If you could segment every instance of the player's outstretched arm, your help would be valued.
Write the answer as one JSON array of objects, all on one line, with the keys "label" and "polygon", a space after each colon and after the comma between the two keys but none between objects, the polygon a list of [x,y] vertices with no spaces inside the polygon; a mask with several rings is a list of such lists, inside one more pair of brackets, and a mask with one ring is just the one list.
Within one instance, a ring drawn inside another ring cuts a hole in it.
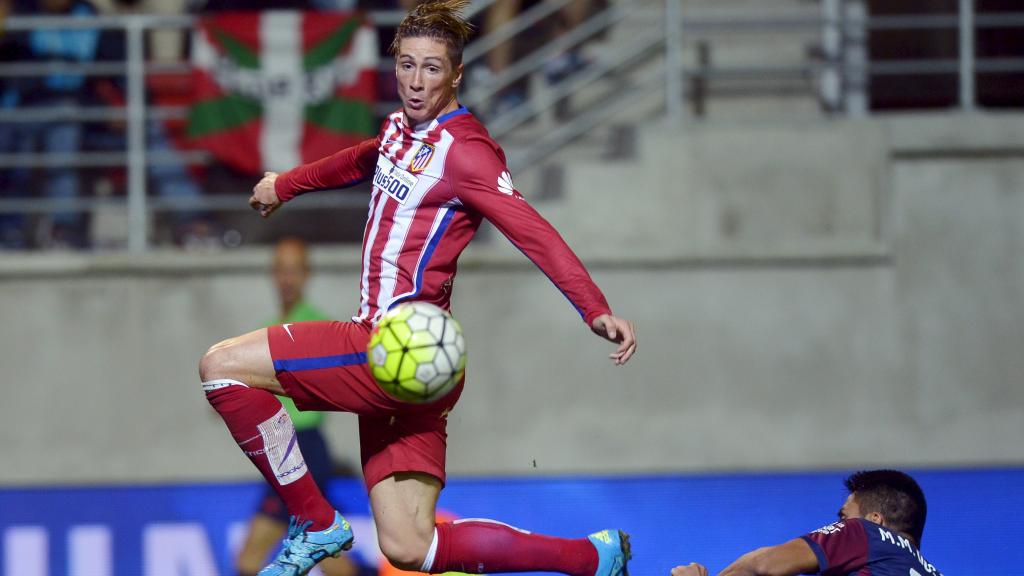
[{"label": "player's outstretched arm", "polygon": [[594,319],[591,324],[592,331],[602,337],[619,345],[615,352],[611,353],[609,357],[617,365],[624,365],[634,353],[637,347],[636,332],[634,323],[610,314],[602,314]]},{"label": "player's outstretched arm", "polygon": [[281,204],[303,193],[318,190],[349,187],[371,177],[374,171],[380,142],[378,138],[372,138],[349,147],[314,162],[296,167],[284,173],[266,172],[253,189],[253,193],[248,203],[265,218],[279,208]]},{"label": "player's outstretched arm", "polygon": [[632,323],[614,316],[604,296],[579,259],[554,227],[530,206],[512,183],[503,155],[493,142],[481,136],[472,136],[459,141],[457,152],[449,152],[446,166],[455,185],[458,198],[463,205],[485,217],[547,275],[578,311],[586,325],[599,335],[620,345],[610,356],[615,365],[625,364],[636,350],[635,330]]},{"label": "player's outstretched arm", "polygon": [[275,190],[275,183],[279,173],[271,172],[265,172],[263,178],[254,186],[252,195],[249,200],[249,204],[253,209],[258,211],[262,217],[267,218],[272,213],[279,208],[282,203]]},{"label": "player's outstretched arm", "polygon": [[718,576],[795,576],[801,574],[812,574],[817,573],[819,566],[818,559],[811,547],[805,540],[798,538],[779,545],[757,549],[742,556],[721,572]]}]

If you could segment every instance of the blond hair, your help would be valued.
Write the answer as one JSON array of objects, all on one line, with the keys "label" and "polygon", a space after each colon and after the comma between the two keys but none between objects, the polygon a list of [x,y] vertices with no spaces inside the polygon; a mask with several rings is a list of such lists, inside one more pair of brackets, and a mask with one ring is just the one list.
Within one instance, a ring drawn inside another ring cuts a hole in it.
[{"label": "blond hair", "polygon": [[399,25],[389,51],[397,57],[401,41],[406,38],[426,37],[443,42],[447,47],[450,60],[454,68],[462,63],[462,55],[463,49],[472,31],[472,25],[459,14],[469,5],[469,0],[426,0],[408,13]]}]

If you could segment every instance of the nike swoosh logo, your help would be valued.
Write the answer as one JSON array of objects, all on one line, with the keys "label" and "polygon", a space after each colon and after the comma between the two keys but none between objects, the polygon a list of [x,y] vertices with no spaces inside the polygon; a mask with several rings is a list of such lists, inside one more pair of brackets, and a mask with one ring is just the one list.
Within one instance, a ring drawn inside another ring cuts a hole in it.
[{"label": "nike swoosh logo", "polygon": [[282,326],[290,338],[294,343],[295,339],[290,330],[290,326],[292,326],[292,323],[287,323]]}]

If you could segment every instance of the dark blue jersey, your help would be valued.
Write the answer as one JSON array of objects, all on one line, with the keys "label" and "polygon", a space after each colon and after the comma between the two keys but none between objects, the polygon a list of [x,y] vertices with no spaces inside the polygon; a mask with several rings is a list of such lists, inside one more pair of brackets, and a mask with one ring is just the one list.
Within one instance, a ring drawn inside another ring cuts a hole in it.
[{"label": "dark blue jersey", "polygon": [[818,574],[829,576],[941,576],[940,572],[924,558],[911,541],[897,533],[864,519],[849,519],[823,527],[803,537],[818,558],[819,568]]}]

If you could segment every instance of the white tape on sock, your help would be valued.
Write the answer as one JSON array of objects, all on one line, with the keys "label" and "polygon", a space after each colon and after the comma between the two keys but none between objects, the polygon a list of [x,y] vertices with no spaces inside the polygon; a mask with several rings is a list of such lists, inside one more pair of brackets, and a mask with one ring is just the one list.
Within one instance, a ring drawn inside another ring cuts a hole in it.
[{"label": "white tape on sock", "polygon": [[431,544],[426,555],[420,571],[426,573],[431,573],[436,554],[438,543],[437,529],[435,527]]},{"label": "white tape on sock", "polygon": [[287,485],[301,478],[306,472],[307,468],[297,441],[297,435],[293,424],[286,410],[282,407],[273,417],[257,426],[259,432],[263,439],[265,452],[279,485]]},{"label": "white tape on sock", "polygon": [[510,525],[506,523],[495,520],[483,518],[463,518],[452,521],[453,524],[458,524],[467,522],[486,523],[498,525],[517,531],[523,534],[532,534],[529,531]]},{"label": "white tape on sock", "polygon": [[202,385],[204,392],[208,393],[215,390],[227,387],[227,386],[236,385],[248,388],[248,385],[236,380],[228,379],[216,379],[213,380],[202,382]]}]

